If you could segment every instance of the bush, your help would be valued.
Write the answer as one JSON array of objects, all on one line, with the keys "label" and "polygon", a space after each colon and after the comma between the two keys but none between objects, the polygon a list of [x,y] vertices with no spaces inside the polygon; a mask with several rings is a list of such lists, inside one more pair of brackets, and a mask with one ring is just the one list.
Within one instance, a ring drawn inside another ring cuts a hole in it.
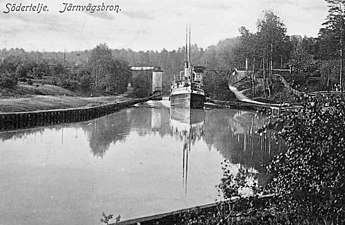
[{"label": "bush", "polygon": [[141,98],[149,96],[151,92],[151,85],[149,79],[145,76],[139,76],[133,79],[133,89],[134,87],[133,93],[135,96]]},{"label": "bush", "polygon": [[231,100],[235,100],[236,98],[235,94],[231,91],[230,92],[228,85],[227,76],[225,73],[215,74],[210,74],[206,74],[204,78],[204,89],[208,96],[209,96],[213,99],[218,100],[228,101]]},{"label": "bush", "polygon": [[23,77],[18,79],[20,80],[18,81],[23,82],[27,82],[28,81],[27,78]]},{"label": "bush", "polygon": [[[288,147],[287,151],[279,155],[268,167],[268,172],[272,174],[272,179],[268,186],[263,188],[258,187],[257,183],[251,184],[247,181],[256,175],[244,170],[240,170],[238,175],[234,176],[230,173],[228,162],[223,163],[224,177],[218,187],[226,201],[234,197],[239,197],[239,201],[233,202],[229,201],[219,203],[216,213],[206,213],[188,214],[182,215],[194,224],[211,224],[345,224],[345,134],[344,130],[345,124],[345,101],[339,96],[326,97],[322,96],[315,97],[305,96],[302,100],[302,107],[297,111],[290,111],[283,113],[275,123],[279,125],[280,129],[278,136],[283,139]],[[240,189],[251,187],[252,185],[254,196],[246,199],[241,196]],[[267,198],[260,198],[258,194],[267,194]]]},{"label": "bush", "polygon": [[61,81],[61,82],[60,86],[62,87],[73,91],[78,89],[79,85],[78,82],[72,79],[68,79]]},{"label": "bush", "polygon": [[93,81],[90,75],[85,75],[81,77],[80,82],[80,86],[82,90],[87,91],[91,89]]},{"label": "bush", "polygon": [[335,96],[329,97],[319,96],[314,98],[310,97],[306,97],[303,101],[303,107],[296,113],[289,112],[282,115],[281,120],[284,125],[284,127],[278,135],[285,140],[288,147],[288,151],[276,158],[268,169],[274,176],[274,180],[270,183],[268,191],[279,196],[281,200],[277,207],[284,212],[289,220],[296,224],[299,220],[311,222],[330,221],[342,225],[345,221],[345,134],[344,130],[345,124],[345,101],[339,96]]},{"label": "bush", "polygon": [[29,85],[33,85],[33,83],[31,79],[27,79],[27,84]]},{"label": "bush", "polygon": [[16,77],[13,74],[13,76],[7,72],[2,72],[0,75],[0,87],[9,88],[13,88],[17,85],[18,81]]}]

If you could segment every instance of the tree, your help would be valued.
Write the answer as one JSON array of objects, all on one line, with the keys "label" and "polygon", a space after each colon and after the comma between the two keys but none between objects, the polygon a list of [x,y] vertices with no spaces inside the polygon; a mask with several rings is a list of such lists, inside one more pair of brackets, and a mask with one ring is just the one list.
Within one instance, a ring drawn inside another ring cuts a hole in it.
[{"label": "tree", "polygon": [[33,69],[32,70],[32,75],[37,78],[41,79],[43,77],[41,76],[46,76],[50,75],[50,71],[48,63],[45,61],[40,61],[42,62],[37,63]]},{"label": "tree", "polygon": [[258,63],[259,61],[259,54],[258,47],[259,49],[258,42],[258,35],[256,34],[250,33],[250,32],[247,28],[243,27],[242,27],[238,30],[241,34],[240,41],[241,41],[239,46],[235,49],[235,67],[238,68],[244,68],[243,65],[246,59],[247,60],[251,61],[253,65],[257,59]]},{"label": "tree", "polygon": [[63,82],[64,84],[67,79],[68,79],[68,75],[67,75],[69,71],[61,64],[60,63],[55,65],[54,65],[51,70],[51,73],[53,77],[53,83],[54,85],[58,85],[63,86]]},{"label": "tree", "polygon": [[[260,188],[256,182],[251,184],[248,178],[253,177],[255,181],[256,174],[242,167],[236,176],[232,175],[228,161],[222,162],[224,175],[218,187],[223,197],[229,201],[219,202],[215,211],[206,211],[187,213],[182,219],[187,218],[195,224],[345,224],[345,134],[343,130],[345,123],[345,102],[341,96],[320,96],[314,97],[306,96],[302,101],[302,107],[296,112],[290,111],[284,112],[278,120],[262,129],[259,133],[264,132],[273,127],[279,131],[278,136],[283,139],[288,147],[287,151],[278,155],[268,167],[269,172],[272,177],[267,187]],[[241,188],[252,188],[254,196],[247,198],[243,198]],[[229,200],[233,197],[240,197],[236,200]],[[266,193],[266,198],[258,196]]]},{"label": "tree", "polygon": [[102,91],[106,91],[107,85],[108,84],[109,84],[107,79],[110,68],[112,66],[112,55],[111,51],[106,44],[101,44],[96,46],[91,52],[89,61],[89,65],[94,83],[94,88]]},{"label": "tree", "polygon": [[[344,31],[344,27],[345,19],[344,21],[345,12],[344,14],[345,6],[345,0],[326,0],[329,8],[328,13],[326,20],[323,24],[326,28],[320,30],[321,37],[323,37],[323,42],[321,42],[321,46],[325,45],[327,46],[331,45],[332,49],[336,49],[340,52],[339,56],[340,60],[340,75],[339,79],[340,87],[341,92],[343,89],[343,69],[344,53],[343,55],[345,38]],[[329,41],[329,44],[325,43],[325,39]],[[335,56],[335,53],[329,55]]]},{"label": "tree", "polygon": [[218,72],[220,73],[214,72],[207,72],[209,73],[205,74],[204,81],[204,87],[206,94],[212,98],[212,99],[223,100],[232,100],[236,99],[236,98],[233,93],[229,90],[228,83],[228,74],[225,72]]},{"label": "tree", "polygon": [[209,47],[208,47],[203,55],[201,60],[202,64],[203,64],[209,69],[216,69],[218,68],[217,51],[216,46],[211,46]]},{"label": "tree", "polygon": [[17,78],[26,78],[32,70],[33,66],[33,64],[31,63],[25,62],[21,62],[17,67],[15,73]]},{"label": "tree", "polygon": [[2,71],[6,71],[14,75],[17,68],[21,63],[22,60],[20,56],[11,56],[11,55],[9,56],[4,58],[4,59],[0,64],[0,70]]},{"label": "tree", "polygon": [[86,69],[82,69],[79,73],[80,77],[80,85],[81,89],[85,91],[89,91],[91,89],[93,81],[91,76],[91,72]]},{"label": "tree", "polygon": [[294,43],[292,52],[291,53],[291,61],[290,59],[291,66],[293,66],[296,70],[297,73],[304,72],[308,70],[313,61],[313,57],[312,55],[308,53],[308,47],[306,42],[303,42],[304,39],[301,40],[296,43]]},{"label": "tree", "polygon": [[332,222],[335,224],[343,224],[345,221],[345,178],[345,134],[342,129],[345,125],[345,101],[339,96],[326,97],[320,96],[315,98],[309,97],[304,100],[303,107],[298,113],[287,112],[280,118],[285,124],[281,131],[280,135],[285,141],[288,147],[287,152],[279,156],[271,165],[269,169],[274,178],[269,187],[269,191],[280,197],[279,205],[276,206],[285,213],[287,217],[292,220],[292,223],[297,223],[299,219],[312,222],[323,221]]},{"label": "tree", "polygon": [[109,67],[108,80],[108,92],[113,93],[124,93],[127,89],[128,83],[130,82],[131,74],[128,63],[123,60],[112,60],[112,61]]},{"label": "tree", "polygon": [[7,88],[14,88],[17,84],[17,78],[10,73],[6,71],[0,71],[0,87]]},{"label": "tree", "polygon": [[287,29],[286,29],[285,25],[278,16],[271,11],[266,11],[263,19],[258,20],[257,24],[258,32],[257,30],[258,47],[259,53],[261,57],[269,66],[263,66],[268,68],[279,67],[282,57],[286,60],[289,59],[289,55],[291,48],[289,38],[286,34]]},{"label": "tree", "polygon": [[335,59],[339,58],[339,40],[336,39],[336,34],[335,36],[334,31],[328,28],[322,28],[319,30],[318,39],[318,44],[319,50],[317,54],[317,58],[324,60]]},{"label": "tree", "polygon": [[[239,65],[239,63],[235,61],[236,57],[236,50],[240,44],[241,40],[238,38],[230,38],[232,39],[227,39],[220,41],[219,42],[216,47],[216,55],[217,67],[213,69],[230,70]],[[242,61],[242,65],[243,63],[245,61]]]},{"label": "tree", "polygon": [[112,55],[112,51],[110,50],[106,44],[101,44],[92,49],[89,61],[89,66],[91,73],[93,81],[93,85],[95,89],[113,94],[117,93],[121,93],[125,92],[131,75],[129,68],[128,63],[123,60],[117,60],[113,59]]},{"label": "tree", "polygon": [[320,69],[321,79],[322,83],[324,88],[325,88],[328,90],[332,90],[334,86],[334,84],[338,83],[339,79],[339,62],[335,60],[323,60],[320,62],[319,71]]},{"label": "tree", "polygon": [[[273,70],[273,68],[278,68],[282,67],[284,62],[288,62],[290,57],[291,45],[289,38],[286,34],[286,29],[285,25],[278,16],[271,11],[266,11],[263,19],[259,19],[257,22],[257,33],[251,33],[246,27],[242,27],[238,30],[241,33],[240,44],[235,50],[234,59],[234,65],[241,68],[245,61],[248,60],[249,66],[249,70],[260,68],[262,69],[264,81],[264,90],[269,90],[270,85],[267,84],[267,72]],[[268,83],[271,84],[271,72],[268,77]]]}]

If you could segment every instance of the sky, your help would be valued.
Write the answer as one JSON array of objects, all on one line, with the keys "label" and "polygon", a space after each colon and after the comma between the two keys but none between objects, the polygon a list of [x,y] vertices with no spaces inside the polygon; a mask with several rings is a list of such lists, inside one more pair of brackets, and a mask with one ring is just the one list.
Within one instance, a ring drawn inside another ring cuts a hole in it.
[{"label": "sky", "polygon": [[[221,40],[235,37],[240,35],[239,28],[244,26],[252,32],[256,32],[257,20],[263,18],[265,10],[271,10],[281,19],[286,26],[288,35],[298,35],[312,37],[316,37],[328,13],[326,0],[102,0],[91,0],[87,1],[75,0],[9,0],[0,2],[0,49],[7,48],[22,48],[28,51],[70,51],[91,49],[104,42],[112,49],[130,49],[137,51],[155,50],[159,51],[164,48],[170,50],[177,49],[185,44],[185,32],[187,22],[191,27],[191,38],[192,42],[203,48],[216,44]],[[90,3],[94,6],[101,5],[118,5],[120,10],[116,11],[102,11],[92,13],[88,11],[66,11],[64,3],[75,5],[86,5]],[[42,4],[49,11],[11,11],[12,6],[20,4],[25,6]]]}]

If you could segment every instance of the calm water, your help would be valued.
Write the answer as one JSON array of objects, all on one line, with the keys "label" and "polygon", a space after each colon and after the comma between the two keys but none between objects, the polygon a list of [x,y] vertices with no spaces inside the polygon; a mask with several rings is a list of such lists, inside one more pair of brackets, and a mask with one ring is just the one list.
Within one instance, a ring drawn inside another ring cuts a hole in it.
[{"label": "calm water", "polygon": [[[254,132],[265,123],[265,118],[256,116],[254,113],[227,109],[197,110],[189,114],[178,110],[170,111],[165,101],[145,103],[89,122],[55,126],[11,132],[0,133],[0,224],[6,225],[19,224],[99,224],[102,212],[121,215],[121,220],[170,211],[213,202],[218,198],[215,185],[219,184],[222,176],[221,162],[228,158],[232,164],[231,168],[234,174],[241,167],[258,172],[262,171],[261,163],[267,163],[276,154],[283,150],[281,143],[272,142],[270,133],[260,136]],[[259,184],[265,184],[267,175],[260,173],[258,180]]]}]

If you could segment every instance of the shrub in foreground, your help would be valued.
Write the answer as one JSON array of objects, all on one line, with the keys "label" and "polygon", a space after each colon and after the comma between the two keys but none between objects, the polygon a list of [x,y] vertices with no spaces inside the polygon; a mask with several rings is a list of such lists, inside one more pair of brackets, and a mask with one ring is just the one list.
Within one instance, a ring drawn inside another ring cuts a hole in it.
[{"label": "shrub in foreground", "polygon": [[[287,151],[277,156],[267,168],[272,175],[272,179],[266,188],[259,188],[255,182],[249,182],[251,177],[255,179],[255,174],[250,173],[246,170],[240,170],[236,176],[232,175],[226,162],[223,167],[224,177],[218,187],[225,201],[218,204],[216,213],[196,213],[184,215],[183,223],[188,224],[345,224],[345,105],[344,99],[340,96],[321,96],[315,97],[305,96],[302,100],[302,107],[297,110],[283,113],[278,120],[280,129],[276,136],[283,139],[288,147]],[[239,190],[249,187],[253,189],[253,197],[243,198]],[[231,201],[232,197],[237,197],[237,201]],[[265,198],[259,197],[266,194]]]}]

